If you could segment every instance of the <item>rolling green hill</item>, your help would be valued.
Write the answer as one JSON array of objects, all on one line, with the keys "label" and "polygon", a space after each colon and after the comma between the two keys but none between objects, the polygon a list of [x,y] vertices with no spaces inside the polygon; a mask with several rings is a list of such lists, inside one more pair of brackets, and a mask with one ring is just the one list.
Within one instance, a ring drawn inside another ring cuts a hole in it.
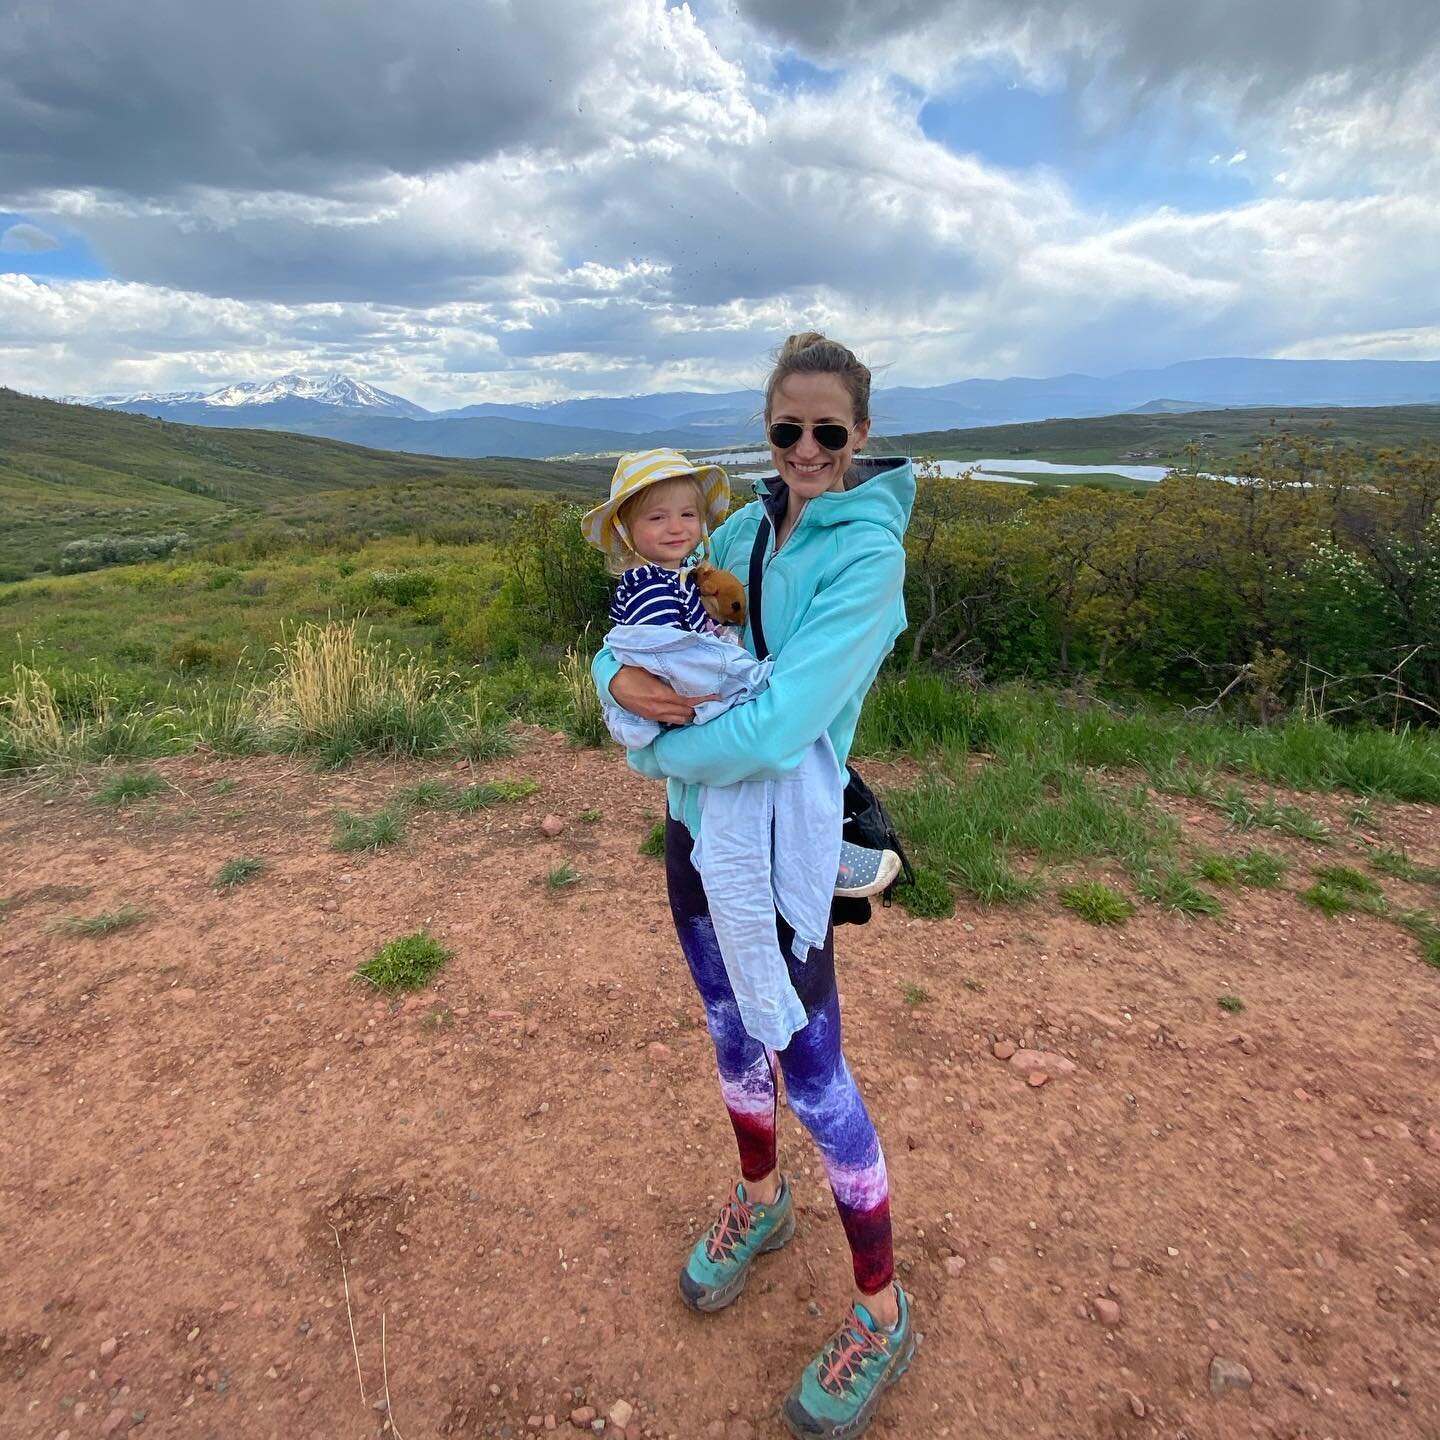
[{"label": "rolling green hill", "polygon": [[344,527],[360,534],[394,533],[419,515],[460,522],[488,507],[520,502],[526,493],[592,494],[606,485],[611,465],[563,464],[525,459],[456,460],[380,451],[282,432],[203,428],[30,397],[0,388],[0,507],[8,520],[0,536],[0,578],[54,564],[63,543],[100,534],[139,536],[183,529],[196,540],[220,538],[268,519],[299,529]]},{"label": "rolling green hill", "polygon": [[1016,457],[1082,464],[1126,463],[1135,464],[1179,463],[1192,443],[1217,459],[1233,459],[1253,444],[1256,436],[1280,430],[1352,444],[1363,450],[1440,440],[1440,405],[1417,405],[1362,408],[1246,408],[1198,411],[1181,414],[1128,414],[1094,418],[1068,419],[889,436],[872,441],[870,448],[877,452],[893,446],[898,452],[940,458],[968,459]]}]

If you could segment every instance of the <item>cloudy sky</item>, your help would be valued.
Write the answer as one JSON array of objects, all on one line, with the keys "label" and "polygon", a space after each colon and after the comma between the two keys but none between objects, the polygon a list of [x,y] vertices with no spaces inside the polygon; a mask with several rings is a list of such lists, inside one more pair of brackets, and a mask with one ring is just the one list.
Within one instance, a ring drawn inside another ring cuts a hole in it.
[{"label": "cloudy sky", "polygon": [[755,384],[769,349],[792,328],[820,328],[852,343],[895,384],[1079,370],[1095,374],[1212,355],[1440,359],[1440,6],[1429,0],[634,0],[253,0],[221,6],[176,0],[0,0],[0,383],[42,394],[187,387],[340,369],[432,405]]}]

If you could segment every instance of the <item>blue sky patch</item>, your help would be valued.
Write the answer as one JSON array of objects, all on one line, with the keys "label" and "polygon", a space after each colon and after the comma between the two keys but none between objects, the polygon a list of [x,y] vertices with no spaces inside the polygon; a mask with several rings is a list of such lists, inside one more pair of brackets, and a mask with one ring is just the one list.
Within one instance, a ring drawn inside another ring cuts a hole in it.
[{"label": "blue sky patch", "polygon": [[[19,273],[41,278],[68,279],[100,279],[109,277],[110,272],[95,256],[87,242],[80,236],[51,222],[39,222],[19,213],[0,211],[0,273]],[[53,248],[31,248],[30,233],[38,231],[58,242]]]}]

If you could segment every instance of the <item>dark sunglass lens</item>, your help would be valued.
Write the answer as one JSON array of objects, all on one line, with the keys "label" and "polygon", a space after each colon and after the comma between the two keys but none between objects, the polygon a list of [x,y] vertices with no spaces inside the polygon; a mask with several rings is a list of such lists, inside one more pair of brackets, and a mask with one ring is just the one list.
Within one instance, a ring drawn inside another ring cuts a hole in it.
[{"label": "dark sunglass lens", "polygon": [[838,451],[844,449],[849,440],[849,431],[845,426],[838,424],[821,424],[815,426],[813,432],[816,443],[830,451]]},{"label": "dark sunglass lens", "polygon": [[803,426],[790,422],[776,422],[770,426],[769,433],[770,442],[776,449],[787,449],[798,443],[803,434]]}]

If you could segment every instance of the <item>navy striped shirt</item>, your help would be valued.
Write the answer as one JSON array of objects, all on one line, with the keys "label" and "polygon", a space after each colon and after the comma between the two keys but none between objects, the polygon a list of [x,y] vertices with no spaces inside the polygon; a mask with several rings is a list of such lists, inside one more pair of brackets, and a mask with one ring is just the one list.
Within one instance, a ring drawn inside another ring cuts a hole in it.
[{"label": "navy striped shirt", "polygon": [[706,632],[708,616],[703,608],[698,590],[687,572],[683,581],[679,573],[656,564],[649,564],[626,570],[620,578],[610,605],[609,615],[612,623],[669,626],[692,632]]}]

